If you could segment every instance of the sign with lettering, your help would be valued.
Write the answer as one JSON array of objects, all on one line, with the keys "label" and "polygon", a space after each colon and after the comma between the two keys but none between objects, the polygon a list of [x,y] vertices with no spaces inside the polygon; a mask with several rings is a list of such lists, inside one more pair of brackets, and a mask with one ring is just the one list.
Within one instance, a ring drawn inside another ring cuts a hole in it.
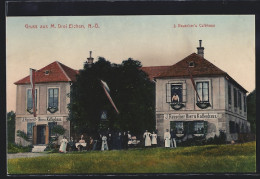
[{"label": "sign with lettering", "polygon": [[23,117],[22,120],[22,122],[35,122],[39,121],[40,123],[40,121],[55,122],[61,122],[62,121],[62,117],[43,117],[29,118]]},{"label": "sign with lettering", "polygon": [[217,119],[222,117],[222,115],[217,113],[187,113],[185,114],[164,114],[164,120],[182,120],[199,119]]}]

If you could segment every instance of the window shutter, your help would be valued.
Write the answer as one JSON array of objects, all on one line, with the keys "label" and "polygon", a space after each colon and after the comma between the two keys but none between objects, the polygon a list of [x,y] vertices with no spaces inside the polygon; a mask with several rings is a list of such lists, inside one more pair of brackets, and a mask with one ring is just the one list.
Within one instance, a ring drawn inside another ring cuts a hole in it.
[{"label": "window shutter", "polygon": [[37,142],[37,126],[35,126],[37,125],[33,126],[33,144],[34,146]]},{"label": "window shutter", "polygon": [[166,85],[166,102],[169,103],[171,102],[171,85],[172,84],[168,83]]},{"label": "window shutter", "polygon": [[46,125],[46,131],[45,140],[45,144],[48,144],[49,142],[49,127],[50,126]]},{"label": "window shutter", "polygon": [[186,102],[187,99],[186,98],[187,92],[186,87],[186,83],[183,83],[183,87],[182,91],[183,95],[183,102]]}]

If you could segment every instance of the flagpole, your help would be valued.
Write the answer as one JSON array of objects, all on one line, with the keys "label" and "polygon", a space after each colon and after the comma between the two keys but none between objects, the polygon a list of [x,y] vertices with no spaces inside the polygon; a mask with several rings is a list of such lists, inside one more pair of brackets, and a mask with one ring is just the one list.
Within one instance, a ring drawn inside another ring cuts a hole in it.
[{"label": "flagpole", "polygon": [[200,102],[201,102],[201,99],[197,91],[194,80],[190,71],[189,67],[188,66],[188,70],[191,80],[192,84],[196,93],[198,97]]},{"label": "flagpole", "polygon": [[32,90],[31,89],[32,94],[32,98],[33,102],[32,100],[33,106],[33,115],[36,119],[37,114],[36,116],[36,111],[35,96],[35,69],[30,68],[30,79]]},{"label": "flagpole", "polygon": [[112,99],[108,91],[109,91],[109,89],[107,85],[104,81],[101,80],[101,83],[106,95],[108,98],[110,102],[118,114],[119,114],[119,112]]}]

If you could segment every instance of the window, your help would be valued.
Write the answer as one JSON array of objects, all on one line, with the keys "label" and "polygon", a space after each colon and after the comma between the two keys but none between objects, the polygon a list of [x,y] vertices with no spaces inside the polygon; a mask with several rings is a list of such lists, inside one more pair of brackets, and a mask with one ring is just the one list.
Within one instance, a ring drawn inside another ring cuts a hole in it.
[{"label": "window", "polygon": [[30,139],[32,137],[33,131],[33,126],[35,126],[35,125],[34,121],[33,123],[27,123],[27,135]]},{"label": "window", "polygon": [[229,129],[231,134],[236,132],[236,126],[234,121],[229,121]]},{"label": "window", "polygon": [[237,107],[238,103],[237,105],[237,91],[234,87],[234,107]]},{"label": "window", "polygon": [[[27,111],[32,114],[33,112],[33,100],[32,93],[32,89],[28,89],[27,92]],[[37,110],[37,89],[35,89],[35,106]]]},{"label": "window", "polygon": [[183,122],[175,122],[176,132],[178,134],[183,134],[184,132]]},{"label": "window", "polygon": [[248,111],[247,110],[247,104],[246,95],[244,95],[244,112]]},{"label": "window", "polygon": [[49,88],[48,91],[48,110],[52,113],[56,112],[57,111],[58,111],[59,95],[59,89],[57,88]]},{"label": "window", "polygon": [[242,107],[242,103],[241,98],[241,94],[242,93],[238,92],[238,106],[241,111]]},{"label": "window", "polygon": [[[196,85],[197,91],[199,96],[197,96],[197,102],[200,102],[201,99],[201,102],[209,102],[209,82],[197,82]],[[199,99],[200,97],[200,101]]]},{"label": "window", "polygon": [[52,130],[55,125],[57,125],[57,122],[50,122],[48,123],[49,129],[49,136],[52,137],[50,136],[54,136],[56,135],[52,132],[54,131]]},{"label": "window", "polygon": [[46,70],[45,73],[45,75],[49,75],[50,72],[48,71],[50,70]]},{"label": "window", "polygon": [[231,89],[231,85],[229,83],[228,85],[228,104],[230,104],[231,106],[232,102]]},{"label": "window", "polygon": [[181,83],[181,82],[179,83],[167,83],[166,86],[166,102],[169,103],[181,103],[186,102],[186,83]]},{"label": "window", "polygon": [[195,65],[196,64],[192,61],[190,62],[189,63],[189,67],[194,67]]},{"label": "window", "polygon": [[182,102],[182,84],[171,84],[171,101],[174,103],[178,102]]},{"label": "window", "polygon": [[204,122],[202,121],[197,121],[199,122],[194,122],[194,133],[197,134],[204,134]]}]

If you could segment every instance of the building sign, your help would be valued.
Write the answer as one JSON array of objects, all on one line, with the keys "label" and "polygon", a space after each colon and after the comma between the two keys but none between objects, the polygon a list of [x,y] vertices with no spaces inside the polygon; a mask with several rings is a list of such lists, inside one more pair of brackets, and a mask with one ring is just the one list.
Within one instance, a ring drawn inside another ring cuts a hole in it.
[{"label": "building sign", "polygon": [[22,120],[22,122],[38,122],[36,121],[40,122],[42,121],[55,122],[61,122],[62,121],[62,117],[41,117],[31,118],[27,118],[23,117]]},{"label": "building sign", "polygon": [[214,113],[210,114],[212,113],[188,113],[184,114],[164,114],[164,120],[182,120],[199,119],[217,119],[222,117],[222,115],[220,114]]}]

